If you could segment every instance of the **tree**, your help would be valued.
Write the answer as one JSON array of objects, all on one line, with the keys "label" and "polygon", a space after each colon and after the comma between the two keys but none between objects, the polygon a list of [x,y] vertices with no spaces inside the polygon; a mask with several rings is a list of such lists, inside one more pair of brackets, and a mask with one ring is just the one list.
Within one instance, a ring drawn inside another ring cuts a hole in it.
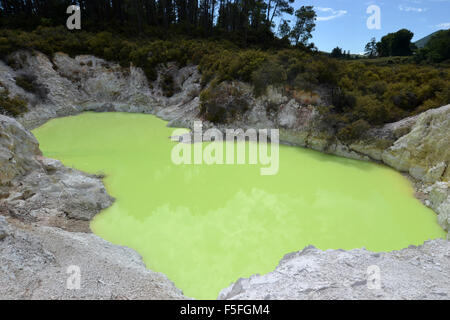
[{"label": "tree", "polygon": [[315,21],[317,16],[315,11],[313,10],[313,6],[303,6],[295,12],[296,21],[291,33],[291,37],[297,46],[300,43],[306,46],[309,39],[312,38],[312,33],[315,28]]},{"label": "tree", "polygon": [[296,1],[294,0],[268,0],[267,5],[266,4],[267,8],[266,20],[268,25],[271,26],[275,17],[278,16],[282,15],[284,13],[292,15],[294,11],[293,7],[290,5]]},{"label": "tree", "polygon": [[347,50],[341,50],[343,49],[339,47],[335,47],[330,54],[330,57],[340,59],[350,59],[352,58],[350,52],[350,50],[346,51]]},{"label": "tree", "polygon": [[289,24],[290,21],[286,20],[282,20],[284,21],[279,25],[278,33],[281,38],[288,38],[291,32],[291,28]]},{"label": "tree", "polygon": [[394,33],[390,33],[382,38],[380,42],[377,45],[377,51],[379,55],[383,57],[392,56],[407,56],[412,55],[413,51],[413,44],[410,42],[414,35],[412,32],[406,29],[402,29]]},{"label": "tree", "polygon": [[342,49],[338,47],[337,47],[333,49],[330,55],[331,57],[336,58],[341,58],[343,55]]},{"label": "tree", "polygon": [[365,49],[365,55],[370,58],[373,58],[377,56],[378,54],[377,44],[376,39],[377,38],[373,37],[370,42],[366,44]]}]

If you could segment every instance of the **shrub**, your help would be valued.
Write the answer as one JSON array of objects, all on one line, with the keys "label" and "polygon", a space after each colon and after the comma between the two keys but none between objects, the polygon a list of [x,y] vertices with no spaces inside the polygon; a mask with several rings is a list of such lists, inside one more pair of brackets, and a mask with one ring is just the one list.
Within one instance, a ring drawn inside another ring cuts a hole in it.
[{"label": "shrub", "polygon": [[421,103],[421,102],[415,92],[415,88],[411,85],[407,83],[396,83],[391,85],[385,95],[387,101],[391,102],[395,107],[408,111],[412,111],[418,107]]},{"label": "shrub", "polygon": [[360,119],[350,124],[339,130],[338,134],[338,138],[343,141],[346,142],[350,142],[356,140],[360,138],[370,129],[370,125],[364,120]]},{"label": "shrub", "polygon": [[390,115],[388,110],[384,103],[377,99],[376,95],[368,95],[358,96],[355,110],[354,111],[356,118],[365,120],[369,123],[373,125],[380,125],[384,123],[395,119],[395,116]]},{"label": "shrub", "polygon": [[285,71],[282,66],[272,61],[264,64],[252,73],[252,82],[254,85],[255,94],[258,96],[263,94],[266,90],[266,88],[270,85],[274,86],[283,84],[287,79],[287,75]]},{"label": "shrub", "polygon": [[331,95],[331,102],[337,112],[341,112],[345,110],[353,109],[356,105],[356,100],[355,96],[339,88],[336,88],[332,90]]},{"label": "shrub", "polygon": [[34,83],[35,78],[29,75],[22,75],[15,78],[16,84],[17,85],[25,90],[25,91],[30,92],[34,92],[36,88],[35,87],[33,81]]},{"label": "shrub", "polygon": [[0,112],[6,115],[12,116],[15,117],[20,115],[28,111],[26,101],[18,97],[10,98],[8,96],[8,92],[7,90],[1,93],[0,94]]},{"label": "shrub", "polygon": [[251,81],[252,73],[256,70],[267,60],[268,56],[267,54],[259,50],[241,50],[237,51],[231,50],[222,50],[224,51],[219,51],[206,55],[200,62],[200,70],[203,74],[202,79],[202,84],[205,85],[215,77],[219,82],[224,81],[239,80],[247,82]]},{"label": "shrub", "polygon": [[160,85],[165,96],[170,97],[174,95],[175,91],[175,84],[172,76],[168,74],[163,74],[161,78]]},{"label": "shrub", "polygon": [[378,98],[379,97],[382,97],[385,92],[386,92],[387,88],[387,82],[385,81],[380,80],[374,82],[368,86],[368,91],[373,94],[376,94]]},{"label": "shrub", "polygon": [[212,86],[206,90],[203,91],[200,96],[201,101],[200,108],[200,112],[205,120],[215,123],[225,123],[238,117],[248,110],[248,96],[246,91],[238,85],[234,83],[223,82],[216,86]]},{"label": "shrub", "polygon": [[48,90],[45,86],[36,82],[36,76],[29,74],[22,74],[15,78],[16,84],[17,85],[22,88],[26,91],[34,94],[40,98],[44,100],[47,96],[49,91]]}]

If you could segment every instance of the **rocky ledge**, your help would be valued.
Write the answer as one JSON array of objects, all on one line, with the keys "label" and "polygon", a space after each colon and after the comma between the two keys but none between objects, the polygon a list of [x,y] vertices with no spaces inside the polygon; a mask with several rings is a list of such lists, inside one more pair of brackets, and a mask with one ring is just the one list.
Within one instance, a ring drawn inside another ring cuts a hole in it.
[{"label": "rocky ledge", "polygon": [[[1,299],[179,299],[184,298],[182,294],[165,275],[146,269],[141,257],[131,249],[113,245],[90,233],[89,228],[89,220],[97,213],[111,205],[113,200],[106,192],[100,177],[89,175],[76,170],[64,167],[60,162],[42,157],[36,139],[25,128],[12,118],[0,116],[0,176],[1,186],[0,209],[0,281]],[[67,281],[69,279],[72,265],[79,266],[82,285],[80,290],[68,290]]]},{"label": "rocky ledge", "polygon": [[308,247],[301,251],[289,254],[284,257],[274,271],[264,275],[256,275],[246,279],[241,279],[220,293],[219,299],[246,300],[244,299],[261,300],[267,299],[284,300],[307,299],[418,299],[450,299],[450,246],[448,241],[442,240],[427,241],[422,247],[410,247],[404,250],[385,253],[375,253],[360,249],[348,251],[338,250],[321,251],[313,247]]},{"label": "rocky ledge", "polygon": [[[0,92],[6,90],[11,98],[18,96],[27,102],[28,112],[16,119],[0,116],[0,272],[1,298],[78,299],[181,299],[186,297],[165,276],[146,269],[140,257],[132,250],[111,244],[90,233],[88,220],[115,201],[106,192],[99,176],[89,175],[64,166],[58,161],[43,157],[35,137],[28,131],[53,118],[72,115],[85,111],[112,111],[150,113],[169,121],[169,125],[189,128],[199,117],[200,75],[194,65],[180,68],[173,64],[160,68],[158,80],[149,83],[140,68],[125,68],[91,56],[70,57],[60,52],[51,59],[38,52],[18,52],[10,56],[14,69],[0,61]],[[448,187],[450,138],[449,132],[450,106],[428,111],[423,114],[371,130],[363,140],[348,144],[343,143],[330,133],[326,123],[316,108],[285,97],[275,89],[269,88],[265,96],[254,98],[248,84],[234,83],[244,94],[250,107],[243,116],[224,126],[204,122],[204,128],[279,128],[282,142],[351,158],[383,162],[405,173],[414,183],[417,197],[436,212],[442,227],[449,231],[450,213],[450,191]],[[221,293],[221,298],[294,299],[328,298],[332,299],[381,298],[449,298],[450,241],[432,240],[421,246],[395,252],[375,254],[364,250],[342,251],[338,250],[322,251],[311,248],[286,256],[275,271],[269,274],[239,281]],[[379,266],[381,273],[381,289],[367,292],[365,275],[368,264]],[[80,267],[83,285],[81,290],[67,290],[68,267],[73,264]],[[175,95],[165,98],[159,81],[163,77],[172,76]],[[37,89],[32,93],[17,85],[17,78],[25,75]],[[267,112],[268,104],[280,106],[277,111]]]},{"label": "rocky ledge", "polygon": [[[164,275],[147,269],[138,254],[131,249],[113,245],[90,233],[69,232],[55,227],[49,227],[23,223],[13,219],[8,223],[5,218],[0,216],[0,258],[1,264],[0,275],[1,299],[142,299],[185,299],[180,291]],[[71,276],[76,276],[73,266],[79,267],[80,289],[76,291],[76,282],[71,283]]]}]

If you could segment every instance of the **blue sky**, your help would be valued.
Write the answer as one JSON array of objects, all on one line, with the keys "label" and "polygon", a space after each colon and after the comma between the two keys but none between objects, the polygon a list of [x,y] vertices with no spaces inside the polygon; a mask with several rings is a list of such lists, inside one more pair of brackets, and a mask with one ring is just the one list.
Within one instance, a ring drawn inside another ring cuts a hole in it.
[{"label": "blue sky", "polygon": [[[324,0],[296,0],[293,6],[297,9],[304,5],[310,5],[314,6],[319,18],[316,22],[316,28],[312,40],[321,51],[330,51],[337,46],[356,54],[364,51],[364,46],[372,37],[376,37],[377,41],[386,34],[404,28],[411,30],[414,34],[413,42],[437,30],[450,28],[450,0]],[[366,11],[370,5],[378,5],[381,10],[381,30],[368,30],[366,23],[369,16]],[[283,17],[291,20],[292,25],[294,17]]]}]

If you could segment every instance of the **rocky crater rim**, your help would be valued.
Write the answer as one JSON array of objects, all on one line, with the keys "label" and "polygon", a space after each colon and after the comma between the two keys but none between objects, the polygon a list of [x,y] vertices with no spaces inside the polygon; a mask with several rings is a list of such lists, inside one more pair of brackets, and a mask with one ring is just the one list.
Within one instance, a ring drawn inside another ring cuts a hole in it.
[{"label": "rocky crater rim", "polygon": [[[0,214],[12,217],[17,223],[7,223],[12,218],[0,220],[0,254],[8,259],[10,253],[4,245],[8,240],[35,237],[40,246],[49,245],[41,230],[51,230],[68,239],[74,237],[88,245],[96,236],[78,232],[89,232],[88,222],[98,213],[111,205],[114,200],[107,193],[99,176],[89,175],[74,169],[64,167],[59,161],[42,157],[37,141],[29,131],[54,118],[78,114],[85,111],[108,112],[129,112],[153,114],[169,122],[168,126],[192,129],[193,121],[202,119],[199,112],[200,75],[196,66],[188,66],[180,69],[174,63],[162,67],[157,80],[149,84],[141,68],[125,68],[92,56],[79,56],[72,58],[62,53],[55,54],[52,60],[38,52],[19,51],[10,56],[20,63],[17,71],[0,61],[0,89],[7,89],[10,97],[19,96],[27,102],[28,112],[14,120],[0,115],[0,183]],[[281,142],[354,159],[382,162],[411,177],[418,198],[438,214],[438,221],[445,230],[449,232],[450,218],[450,193],[448,182],[450,171],[448,167],[450,146],[450,104],[370,131],[366,140],[347,145],[332,136],[315,108],[289,99],[270,87],[267,94],[256,99],[248,92],[246,96],[250,107],[242,117],[225,126],[204,122],[205,128],[280,128]],[[14,79],[20,73],[32,74],[36,82],[45,86],[44,93],[31,93],[18,86]],[[398,252],[386,253],[398,258],[394,265],[400,263],[400,255],[415,249],[419,255],[428,248],[438,246],[448,251],[449,241],[432,240],[420,247],[404,249]],[[178,90],[172,97],[165,97],[160,85],[160,77],[163,72],[172,76]],[[166,278],[157,280],[167,288],[168,295],[181,296],[170,281]],[[281,111],[270,114],[266,113],[266,103],[284,104]],[[7,282],[12,297],[22,294],[24,289]],[[245,83],[234,83],[243,91],[252,89]],[[124,258],[119,252],[121,247],[113,246],[120,260]],[[58,258],[71,259],[58,249]],[[362,250],[358,257],[376,254]],[[239,294],[226,293],[224,297],[233,298]],[[32,273],[25,279],[37,281]],[[26,235],[10,238],[11,234],[17,233]],[[323,253],[344,252],[340,250],[328,250]],[[38,263],[30,268],[42,268],[42,263]],[[347,254],[354,255],[353,249]],[[450,273],[446,270],[447,279]]]},{"label": "rocky crater rim", "polygon": [[[203,120],[204,130],[215,128],[223,131],[227,128],[276,128],[280,129],[280,139],[283,144],[310,148],[322,152],[354,159],[383,163],[405,174],[413,182],[416,197],[438,214],[441,226],[448,232],[450,215],[448,205],[450,192],[448,186],[450,174],[450,137],[446,128],[450,127],[450,105],[427,111],[421,114],[369,130],[363,139],[349,143],[343,143],[333,134],[328,124],[315,107],[301,103],[284,95],[275,88],[269,87],[265,95],[255,98],[250,85],[236,81],[227,84],[242,94],[238,102],[244,99],[248,110],[228,124],[215,124],[204,120],[200,113],[201,76],[194,64],[179,69],[174,62],[159,67],[157,80],[149,82],[140,68],[131,67],[125,68],[90,55],[83,55],[72,58],[63,53],[58,53],[51,59],[39,52],[18,51],[10,57],[20,69],[14,70],[0,62],[0,70],[6,70],[0,80],[12,95],[18,94],[29,102],[29,111],[18,119],[28,130],[37,127],[51,119],[87,111],[103,112],[108,111],[149,113],[169,122],[167,126],[192,129],[194,120]],[[45,84],[47,94],[43,98],[34,93],[28,93],[10,81],[18,74],[29,74],[39,84]],[[165,97],[162,82],[167,75],[173,79],[174,93],[171,97]],[[219,96],[218,103],[234,103],[234,95],[223,102]],[[279,105],[278,111],[268,112],[268,105]],[[447,201],[442,197],[442,193],[447,193]]]}]

